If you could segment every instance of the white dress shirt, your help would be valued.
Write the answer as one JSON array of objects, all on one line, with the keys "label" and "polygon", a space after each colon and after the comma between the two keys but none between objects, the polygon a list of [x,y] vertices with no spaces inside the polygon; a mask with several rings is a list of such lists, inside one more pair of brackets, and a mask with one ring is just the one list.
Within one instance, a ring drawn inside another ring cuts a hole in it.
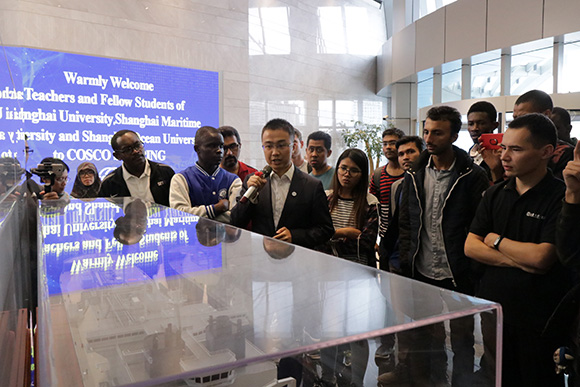
[{"label": "white dress shirt", "polygon": [[127,171],[124,164],[122,164],[122,169],[123,177],[126,183],[130,193],[132,197],[139,198],[147,202],[154,202],[154,199],[150,190],[150,181],[151,169],[148,160],[146,160],[146,165],[142,175],[138,177],[133,175]]},{"label": "white dress shirt", "polygon": [[276,173],[272,173],[270,178],[271,190],[271,196],[273,215],[274,224],[276,229],[278,229],[278,225],[285,203],[293,176],[295,166],[291,165],[287,172],[280,177]]}]

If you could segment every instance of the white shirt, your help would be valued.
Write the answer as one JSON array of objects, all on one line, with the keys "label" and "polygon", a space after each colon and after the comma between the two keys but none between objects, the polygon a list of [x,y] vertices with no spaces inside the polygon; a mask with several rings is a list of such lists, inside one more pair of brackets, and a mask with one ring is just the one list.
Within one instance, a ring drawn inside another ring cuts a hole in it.
[{"label": "white shirt", "polygon": [[271,196],[273,215],[274,224],[276,229],[278,229],[278,225],[290,187],[291,181],[293,177],[295,165],[291,165],[287,172],[280,177],[276,173],[272,173],[270,178],[271,182]]},{"label": "white shirt", "polygon": [[132,197],[139,198],[147,202],[154,202],[154,199],[150,190],[150,181],[151,169],[148,160],[146,160],[146,165],[144,170],[141,176],[137,177],[128,172],[123,163],[122,168],[123,177],[126,183],[130,193]]}]

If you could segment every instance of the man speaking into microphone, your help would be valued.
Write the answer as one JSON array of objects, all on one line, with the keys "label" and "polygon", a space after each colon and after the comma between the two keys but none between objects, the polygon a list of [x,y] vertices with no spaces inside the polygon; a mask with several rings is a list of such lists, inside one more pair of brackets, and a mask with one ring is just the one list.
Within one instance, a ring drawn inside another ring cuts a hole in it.
[{"label": "man speaking into microphone", "polygon": [[269,168],[245,178],[240,197],[246,197],[238,202],[231,212],[231,224],[280,240],[310,248],[323,244],[333,236],[334,230],[328,208],[326,196],[320,181],[302,172],[294,167],[291,158],[294,146],[294,128],[290,123],[282,119],[273,119],[266,124],[261,133],[262,145],[266,161],[273,172],[267,177]]}]

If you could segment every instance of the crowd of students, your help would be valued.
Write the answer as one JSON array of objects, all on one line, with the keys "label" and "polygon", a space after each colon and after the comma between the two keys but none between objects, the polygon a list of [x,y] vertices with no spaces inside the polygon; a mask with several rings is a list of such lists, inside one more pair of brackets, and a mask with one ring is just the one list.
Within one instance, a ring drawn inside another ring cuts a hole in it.
[{"label": "crowd of students", "polygon": [[[78,198],[131,196],[244,228],[283,241],[324,252],[365,265],[376,267],[436,286],[502,303],[504,315],[502,380],[505,386],[554,386],[562,383],[561,376],[554,373],[553,351],[564,344],[574,346],[567,331],[545,329],[558,304],[575,285],[575,268],[580,266],[580,248],[577,235],[580,222],[580,148],[570,136],[570,115],[563,109],[553,107],[550,96],[536,89],[519,97],[514,106],[514,119],[505,131],[498,150],[485,145],[481,135],[498,130],[497,112],[491,102],[477,102],[467,111],[468,129],[474,144],[468,153],[453,145],[462,126],[460,112],[448,106],[437,106],[428,111],[422,137],[408,136],[396,128],[384,130],[382,141],[387,164],[370,174],[367,154],[356,148],[344,150],[334,167],[327,162],[332,152],[330,135],[319,130],[308,135],[305,145],[300,132],[284,119],[270,120],[260,132],[265,161],[269,167],[260,172],[239,160],[242,142],[235,127],[201,127],[195,137],[196,164],[176,174],[169,166],[147,160],[137,132],[121,130],[110,139],[114,155],[123,165],[101,180],[94,164],[84,162],[78,168],[71,196]],[[451,321],[452,374],[449,381],[445,329],[442,323],[383,338],[375,356],[379,369],[378,386],[398,385],[435,386],[493,385],[495,355],[494,321],[482,320],[484,351],[479,367],[475,367],[474,320]],[[63,199],[69,169],[62,160],[48,158],[42,161],[67,167],[53,182],[51,192],[39,192],[46,199]],[[337,352],[322,351],[323,373],[318,385],[336,385]],[[352,372],[351,385],[362,386],[367,359]],[[352,355],[368,356],[368,345],[364,342],[352,344]]]}]

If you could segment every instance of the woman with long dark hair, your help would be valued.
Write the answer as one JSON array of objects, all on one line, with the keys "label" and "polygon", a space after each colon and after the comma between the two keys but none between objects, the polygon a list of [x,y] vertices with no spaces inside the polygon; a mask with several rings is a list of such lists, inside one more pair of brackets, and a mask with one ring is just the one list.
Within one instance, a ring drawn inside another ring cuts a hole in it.
[{"label": "woman with long dark hair", "polygon": [[[330,254],[376,268],[375,246],[378,229],[378,199],[368,192],[369,178],[369,165],[367,156],[362,150],[351,148],[344,151],[340,156],[337,163],[332,181],[332,190],[327,191],[329,207],[335,230],[334,237],[321,249]],[[322,381],[321,385],[336,385],[337,373],[341,363],[349,363],[339,359],[348,357],[348,349],[351,353],[350,358],[350,386],[362,387],[364,383],[364,376],[368,361],[369,349],[367,340],[363,340],[346,345],[321,350]]]},{"label": "woman with long dark hair", "polygon": [[93,163],[87,162],[82,162],[77,169],[77,174],[71,194],[72,197],[77,198],[97,198],[101,184],[101,180],[96,167]]},{"label": "woman with long dark hair", "polygon": [[327,253],[376,268],[375,244],[378,230],[378,213],[377,208],[379,203],[377,198],[368,193],[369,178],[368,165],[368,158],[364,152],[355,148],[351,148],[344,151],[339,157],[332,182],[332,190],[327,191],[329,207],[335,230],[334,236],[324,249]]}]

